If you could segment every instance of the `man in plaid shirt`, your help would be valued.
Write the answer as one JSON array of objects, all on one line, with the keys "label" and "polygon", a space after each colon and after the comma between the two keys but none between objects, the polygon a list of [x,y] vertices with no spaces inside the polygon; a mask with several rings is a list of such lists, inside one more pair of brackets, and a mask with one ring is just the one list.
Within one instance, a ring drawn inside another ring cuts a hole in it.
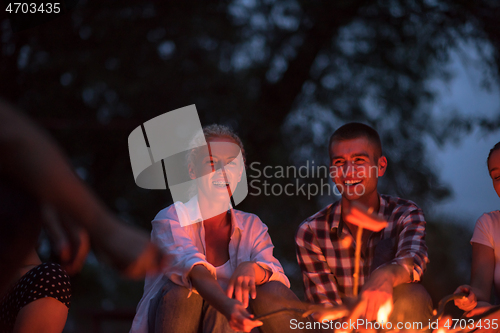
[{"label": "man in plaid shirt", "polygon": [[354,281],[356,235],[358,227],[347,220],[352,220],[351,205],[355,202],[364,206],[376,216],[386,221],[388,225],[377,233],[363,228],[361,239],[361,256],[359,274],[359,285],[361,289],[358,304],[351,313],[350,319],[355,320],[361,318],[370,321],[377,319],[378,309],[388,301],[394,302],[394,310],[389,321],[406,321],[423,322],[424,328],[431,316],[432,306],[429,295],[420,284],[414,283],[420,280],[428,262],[427,249],[425,242],[425,220],[421,209],[413,202],[395,197],[379,194],[377,190],[378,178],[386,172],[387,160],[382,154],[381,142],[378,134],[372,127],[359,123],[349,123],[336,130],[331,137],[329,145],[330,165],[330,175],[338,190],[342,195],[341,199],[308,218],[300,226],[296,235],[297,260],[302,271],[306,294],[309,302],[336,305],[342,304],[346,297],[353,297]]}]

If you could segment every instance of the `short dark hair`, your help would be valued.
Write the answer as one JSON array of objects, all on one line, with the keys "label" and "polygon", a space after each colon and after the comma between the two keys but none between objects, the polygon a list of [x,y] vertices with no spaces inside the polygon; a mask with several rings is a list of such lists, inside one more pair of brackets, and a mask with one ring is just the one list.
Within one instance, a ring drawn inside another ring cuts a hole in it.
[{"label": "short dark hair", "polygon": [[380,137],[377,131],[371,127],[365,124],[357,122],[352,122],[344,125],[338,128],[331,136],[329,141],[328,150],[331,159],[331,147],[334,141],[343,141],[355,139],[363,137],[367,139],[371,143],[376,147],[375,156],[376,160],[377,159],[382,156],[382,147]]},{"label": "short dark hair", "polygon": [[488,166],[489,162],[491,156],[494,151],[499,150],[500,150],[500,142],[496,143],[490,151],[487,158],[487,164]]}]

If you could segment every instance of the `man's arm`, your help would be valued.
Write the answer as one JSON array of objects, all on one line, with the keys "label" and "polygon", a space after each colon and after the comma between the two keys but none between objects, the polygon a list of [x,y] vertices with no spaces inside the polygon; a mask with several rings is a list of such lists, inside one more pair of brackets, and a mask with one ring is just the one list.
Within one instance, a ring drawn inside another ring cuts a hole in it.
[{"label": "man's arm", "polygon": [[302,272],[306,296],[309,302],[317,304],[343,304],[338,292],[338,287],[335,278],[319,245],[315,235],[308,223],[305,222],[300,225],[295,238],[296,244],[296,248],[297,260]]},{"label": "man's arm", "polygon": [[426,222],[422,210],[416,206],[412,206],[408,213],[400,217],[399,221],[394,223],[401,224],[402,228],[399,234],[397,250],[395,258],[391,263],[396,263],[405,268],[410,278],[410,282],[420,281],[426,268],[426,266],[429,261],[427,252],[427,248],[425,240],[426,230]]},{"label": "man's arm", "polygon": [[393,260],[381,266],[373,272],[370,278],[365,285],[370,284],[370,280],[377,278],[378,280],[383,279],[395,288],[400,284],[419,281],[425,270],[428,261],[427,247],[425,241],[425,232],[426,222],[422,210],[416,206],[413,205],[408,209],[407,213],[402,215],[399,220],[394,222],[399,226],[400,231],[398,237],[397,251]]}]

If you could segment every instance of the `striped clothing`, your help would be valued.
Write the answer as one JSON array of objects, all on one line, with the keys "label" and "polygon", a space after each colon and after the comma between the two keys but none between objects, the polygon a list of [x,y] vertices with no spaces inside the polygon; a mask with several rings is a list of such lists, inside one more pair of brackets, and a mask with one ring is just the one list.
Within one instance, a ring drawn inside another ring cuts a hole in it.
[{"label": "striped clothing", "polygon": [[[306,295],[309,302],[315,303],[342,304],[341,298],[347,296],[352,298],[354,281],[355,239],[341,219],[341,205],[339,200],[305,220],[299,227],[296,236],[297,259],[302,272]],[[412,282],[419,281],[428,263],[427,248],[425,242],[425,228],[426,224],[422,210],[413,202],[399,198],[386,195],[379,195],[380,201],[380,208],[378,213],[386,219],[388,226],[382,230],[371,234],[365,252],[361,253],[359,285],[360,289],[373,271],[381,265],[396,263],[406,268],[410,275]]]}]

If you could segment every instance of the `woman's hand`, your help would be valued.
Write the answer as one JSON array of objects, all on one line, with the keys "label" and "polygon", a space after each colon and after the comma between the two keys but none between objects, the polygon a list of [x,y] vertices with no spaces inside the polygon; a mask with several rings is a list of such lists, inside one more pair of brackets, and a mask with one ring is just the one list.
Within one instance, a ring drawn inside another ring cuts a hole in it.
[{"label": "woman's hand", "polygon": [[466,317],[471,317],[482,314],[483,313],[489,310],[493,307],[490,303],[479,301],[481,302],[478,302],[476,307],[465,314]]},{"label": "woman's hand", "polygon": [[236,269],[230,279],[226,293],[229,298],[233,298],[233,292],[234,294],[234,298],[243,304],[244,308],[247,308],[249,303],[249,294],[254,300],[256,296],[256,269],[263,269],[254,262],[246,261],[248,262],[242,262]]},{"label": "woman's hand", "polygon": [[264,324],[260,321],[256,320],[252,320],[253,316],[247,312],[245,307],[240,301],[233,299],[229,299],[224,307],[223,313],[226,317],[228,321],[231,328],[236,331],[250,332],[254,327],[258,327]]},{"label": "woman's hand", "polygon": [[[487,316],[480,319],[476,321],[475,325],[472,325],[474,328],[473,332],[478,333],[485,333],[498,332],[500,331],[499,326],[499,320],[500,316],[498,312],[494,312]],[[467,313],[465,317],[469,318],[473,316],[480,315],[492,308],[491,303],[479,301],[476,308]],[[467,330],[463,332],[468,332],[473,330]]]},{"label": "woman's hand", "polygon": [[[194,266],[189,274],[193,285],[199,293],[205,300],[226,317],[232,329],[239,331],[250,332],[255,327],[261,326],[263,322],[252,320],[253,316],[247,312],[244,305],[237,299],[228,298],[218,283],[208,270],[204,265],[199,264]],[[238,272],[249,274],[249,267],[242,266],[242,262],[233,275],[233,277],[237,275]]]},{"label": "woman's hand", "polygon": [[477,298],[475,294],[472,290],[472,287],[468,285],[463,285],[458,287],[454,293],[455,294],[464,292],[469,294],[467,297],[465,296],[459,299],[454,299],[454,304],[459,308],[465,311],[469,311],[475,308],[477,304]]}]

